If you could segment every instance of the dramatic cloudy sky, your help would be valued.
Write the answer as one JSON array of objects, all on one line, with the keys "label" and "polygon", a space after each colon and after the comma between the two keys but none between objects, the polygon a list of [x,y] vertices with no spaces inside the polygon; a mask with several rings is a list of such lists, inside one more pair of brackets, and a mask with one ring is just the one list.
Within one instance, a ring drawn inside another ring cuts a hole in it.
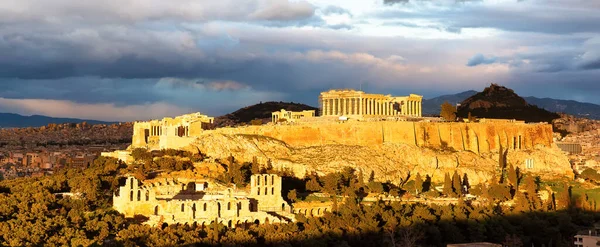
[{"label": "dramatic cloudy sky", "polygon": [[490,1],[365,0],[136,0],[3,0],[0,6],[0,112],[114,120],[144,119],[195,111],[218,115],[261,101],[291,101],[317,105],[318,92],[333,88],[361,88],[368,92],[397,94],[419,93],[427,98],[473,89],[480,90],[493,81],[513,88],[523,96],[550,97],[600,103],[600,0],[494,0]]}]

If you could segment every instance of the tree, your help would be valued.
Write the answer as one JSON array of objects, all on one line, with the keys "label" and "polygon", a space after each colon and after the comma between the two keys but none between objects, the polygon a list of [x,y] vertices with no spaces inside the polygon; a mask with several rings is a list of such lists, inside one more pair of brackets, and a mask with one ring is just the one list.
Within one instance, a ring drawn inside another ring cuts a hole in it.
[{"label": "tree", "polygon": [[586,168],[579,176],[581,178],[594,182],[600,182],[600,174],[595,170],[590,168]]},{"label": "tree", "polygon": [[517,189],[518,179],[517,173],[512,164],[509,166],[508,175],[508,180],[510,185],[514,187],[513,188]]},{"label": "tree", "polygon": [[287,198],[292,202],[296,202],[297,198],[297,193],[296,189],[295,189],[288,191]]},{"label": "tree", "polygon": [[468,120],[471,124],[472,123],[476,121],[476,118],[473,116],[472,116],[471,112],[468,112]]},{"label": "tree", "polygon": [[503,147],[504,146],[500,145],[499,150],[499,168],[504,169],[505,167],[505,161],[504,157],[505,158],[504,154]]},{"label": "tree", "polygon": [[462,186],[464,194],[469,194],[470,185],[469,182],[468,177],[466,173],[464,173],[463,177]]},{"label": "tree", "polygon": [[449,174],[447,172],[445,175],[443,191],[443,194],[448,197],[453,196],[452,187],[452,181]]},{"label": "tree", "polygon": [[414,185],[416,193],[417,194],[418,194],[423,191],[423,181],[419,173],[418,172],[415,178],[415,182]]},{"label": "tree", "polygon": [[368,181],[369,183],[374,181],[375,179],[375,175],[374,170],[372,170],[369,177]]},{"label": "tree", "polygon": [[458,197],[462,196],[462,182],[460,176],[461,175],[458,175],[457,171],[455,171],[452,178],[452,185],[453,191]]},{"label": "tree", "polygon": [[441,105],[441,110],[440,115],[444,120],[449,121],[455,121],[456,119],[456,107],[446,101]]},{"label": "tree", "polygon": [[253,159],[251,166],[251,170],[252,174],[260,174],[260,166],[258,162],[258,160],[256,156],[254,156]]},{"label": "tree", "polygon": [[255,125],[256,126],[261,125],[263,124],[262,120],[258,119],[253,119],[255,120],[251,120],[250,123],[251,125]]},{"label": "tree", "polygon": [[307,191],[313,191],[313,192],[322,190],[321,184],[319,182],[316,174],[312,174],[310,177],[310,178],[306,183],[305,187]]}]

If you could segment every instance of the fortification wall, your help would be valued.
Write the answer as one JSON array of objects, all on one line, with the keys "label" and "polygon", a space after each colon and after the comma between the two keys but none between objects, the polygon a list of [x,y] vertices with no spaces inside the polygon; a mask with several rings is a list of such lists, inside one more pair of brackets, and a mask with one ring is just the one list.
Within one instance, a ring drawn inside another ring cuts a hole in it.
[{"label": "fortification wall", "polygon": [[235,128],[222,128],[210,131],[205,131],[200,135],[217,133],[231,135],[240,134],[266,136],[280,140],[292,146],[315,146],[331,144],[370,146],[379,145],[386,143],[397,144],[404,144],[437,149],[445,149],[471,151],[477,153],[497,152],[501,146],[505,149],[532,149],[535,145],[551,146],[553,141],[551,125],[547,124],[482,123],[445,123],[423,122],[382,122],[324,123],[309,125],[281,125],[251,126]]}]

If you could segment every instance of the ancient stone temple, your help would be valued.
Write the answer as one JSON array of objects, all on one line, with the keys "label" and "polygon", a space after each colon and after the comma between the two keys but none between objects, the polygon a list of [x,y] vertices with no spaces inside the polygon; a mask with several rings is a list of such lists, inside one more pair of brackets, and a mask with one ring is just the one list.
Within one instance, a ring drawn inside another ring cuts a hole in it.
[{"label": "ancient stone temple", "polygon": [[411,94],[408,96],[396,96],[377,94],[368,94],[362,91],[352,90],[331,90],[326,92],[322,92],[319,97],[322,116],[355,116],[366,117],[393,116],[422,117],[422,112],[421,107],[422,99],[422,95]]},{"label": "ancient stone temple", "polygon": [[113,196],[113,208],[128,217],[132,217],[136,215],[142,215],[149,218],[147,224],[154,225],[187,224],[208,225],[215,220],[229,227],[236,227],[251,224],[274,223],[294,221],[295,217],[290,206],[282,197],[282,177],[271,174],[256,174],[251,177],[250,191],[228,186],[211,181],[182,179],[158,179],[142,182],[132,177],[127,177],[122,183]]},{"label": "ancient stone temple", "polygon": [[315,117],[315,110],[293,111],[286,111],[285,109],[281,109],[281,110],[276,112],[272,112],[272,122],[275,123],[282,121],[291,122],[295,122],[301,119]]},{"label": "ancient stone temple", "polygon": [[187,146],[205,129],[209,129],[215,119],[199,113],[193,113],[171,118],[164,118],[161,120],[155,120],[143,122],[138,122],[134,123],[133,146],[138,147],[145,147],[151,149],[160,149],[173,148],[175,149]]}]

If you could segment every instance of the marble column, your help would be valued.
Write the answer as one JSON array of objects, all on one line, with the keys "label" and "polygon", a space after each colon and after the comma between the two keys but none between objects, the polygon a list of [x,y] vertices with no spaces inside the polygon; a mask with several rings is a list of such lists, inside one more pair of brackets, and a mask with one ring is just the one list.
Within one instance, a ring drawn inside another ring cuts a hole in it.
[{"label": "marble column", "polygon": [[389,114],[389,102],[384,101],[383,108],[384,106],[384,115],[388,116]]},{"label": "marble column", "polygon": [[414,101],[412,101],[413,106],[413,110],[412,115],[415,116],[416,116],[417,109],[416,108],[416,102]]},{"label": "marble column", "polygon": [[360,98],[359,99],[359,109],[358,114],[362,116],[363,114],[363,101],[362,97]]}]

